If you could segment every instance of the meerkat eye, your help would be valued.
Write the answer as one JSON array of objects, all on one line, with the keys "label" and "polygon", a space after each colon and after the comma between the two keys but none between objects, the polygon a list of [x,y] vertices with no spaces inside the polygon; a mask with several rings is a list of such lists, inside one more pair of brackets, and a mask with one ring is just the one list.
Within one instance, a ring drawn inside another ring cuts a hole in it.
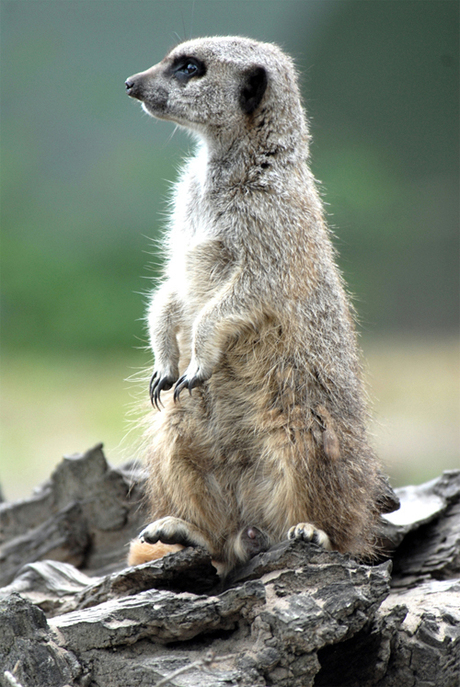
[{"label": "meerkat eye", "polygon": [[190,76],[196,73],[198,69],[197,65],[192,62],[188,62],[188,63],[179,69],[180,72],[185,74],[188,76]]},{"label": "meerkat eye", "polygon": [[184,57],[178,59],[173,65],[173,74],[180,82],[184,83],[194,77],[199,77],[204,75],[206,71],[205,64],[196,58]]}]

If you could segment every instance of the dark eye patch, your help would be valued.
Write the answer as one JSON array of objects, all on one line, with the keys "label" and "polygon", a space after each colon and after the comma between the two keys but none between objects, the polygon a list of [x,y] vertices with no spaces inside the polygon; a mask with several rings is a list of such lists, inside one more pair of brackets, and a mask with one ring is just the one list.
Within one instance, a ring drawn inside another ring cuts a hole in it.
[{"label": "dark eye patch", "polygon": [[205,64],[200,60],[194,57],[185,56],[175,57],[171,67],[171,71],[175,78],[182,83],[187,83],[192,77],[202,77],[206,72]]}]

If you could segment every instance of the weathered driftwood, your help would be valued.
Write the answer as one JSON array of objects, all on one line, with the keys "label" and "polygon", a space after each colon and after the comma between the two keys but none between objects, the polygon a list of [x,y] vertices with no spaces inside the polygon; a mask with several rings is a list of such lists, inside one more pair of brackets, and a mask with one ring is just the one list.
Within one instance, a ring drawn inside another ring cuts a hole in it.
[{"label": "weathered driftwood", "polygon": [[349,687],[458,687],[460,671],[460,471],[450,471],[429,484],[398,490],[403,506],[382,528],[382,542],[393,552],[391,560],[372,566],[360,565],[348,557],[300,542],[284,542],[257,556],[223,585],[217,576],[206,551],[191,548],[133,569],[125,566],[126,545],[148,519],[143,501],[144,481],[143,471],[134,465],[112,470],[99,446],[84,455],[64,459],[47,482],[28,501],[0,504],[0,686],[32,687],[149,687],[160,684],[208,687],[250,685]]}]

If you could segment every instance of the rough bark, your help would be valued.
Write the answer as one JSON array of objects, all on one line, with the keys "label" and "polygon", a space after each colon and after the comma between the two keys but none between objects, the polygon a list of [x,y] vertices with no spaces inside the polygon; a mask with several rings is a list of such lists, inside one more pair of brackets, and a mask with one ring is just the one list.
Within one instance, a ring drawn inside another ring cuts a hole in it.
[{"label": "rough bark", "polygon": [[47,482],[27,501],[0,504],[0,686],[5,687],[149,687],[160,684],[208,687],[250,685],[289,687],[458,687],[460,658],[460,471],[449,471],[429,484],[397,490],[403,506],[382,525],[382,544],[394,559],[367,566],[348,557],[301,542],[284,542],[255,557],[223,584],[217,576],[208,554],[200,549],[187,549],[132,569],[125,566],[126,545],[147,519],[143,498],[145,480],[141,469],[134,465],[112,470],[99,446],[83,455],[64,459]]}]

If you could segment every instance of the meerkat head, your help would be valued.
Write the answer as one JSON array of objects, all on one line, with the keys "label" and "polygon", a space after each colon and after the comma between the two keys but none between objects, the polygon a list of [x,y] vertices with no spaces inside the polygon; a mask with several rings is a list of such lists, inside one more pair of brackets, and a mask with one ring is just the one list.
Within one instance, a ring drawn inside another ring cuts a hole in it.
[{"label": "meerkat head", "polygon": [[245,138],[244,134],[250,129],[262,130],[266,126],[275,126],[279,137],[284,125],[292,129],[296,119],[298,130],[302,129],[304,122],[293,62],[277,46],[239,37],[216,37],[192,40],[178,45],[161,62],[147,70],[130,77],[125,82],[128,95],[141,101],[145,111],[155,117],[172,121],[196,132],[208,140]]}]

